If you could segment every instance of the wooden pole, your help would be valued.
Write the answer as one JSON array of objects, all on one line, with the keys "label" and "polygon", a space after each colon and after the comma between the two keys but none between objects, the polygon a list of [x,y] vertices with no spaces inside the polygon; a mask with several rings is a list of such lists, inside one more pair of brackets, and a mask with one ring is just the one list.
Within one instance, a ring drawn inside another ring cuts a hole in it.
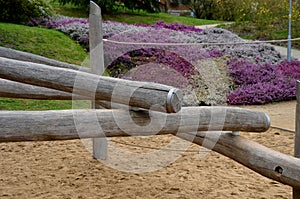
[{"label": "wooden pole", "polygon": [[[242,136],[235,136],[230,133],[222,133],[216,143],[212,150],[221,154],[241,164],[266,177],[298,189],[300,189],[300,159],[278,152],[257,143],[247,139]],[[185,140],[190,141],[201,146],[204,140],[208,139],[212,141],[216,141],[210,136],[206,136],[209,132],[202,132],[197,134],[195,138],[195,133],[185,133],[175,135]]]},{"label": "wooden pole", "polygon": [[[75,110],[37,111],[0,111],[0,142],[31,141],[65,140],[83,138],[111,137],[120,136],[145,136],[157,134],[176,134],[201,131],[241,131],[262,132],[267,130],[270,124],[268,116],[264,113],[245,109],[225,107],[183,107],[180,113],[170,114],[153,111],[132,111],[117,109]],[[214,121],[222,121],[218,124],[212,126],[211,119],[214,116]]]},{"label": "wooden pole", "polygon": [[85,96],[83,96],[73,95],[70,93],[65,92],[46,88],[42,87],[34,86],[17,82],[12,81],[3,79],[0,79],[0,97],[17,98],[28,99],[49,100],[70,100],[74,99],[81,100],[89,100],[92,98]]},{"label": "wooden pole", "polygon": [[[294,149],[294,153],[295,157],[300,158],[300,81],[297,81],[296,92],[297,101],[296,110],[296,128],[295,132]],[[300,199],[300,188],[295,188],[294,186],[293,191],[293,199]],[[300,163],[298,166],[300,167]],[[300,175],[300,173],[297,174]]]},{"label": "wooden pole", "polygon": [[24,61],[36,63],[44,64],[56,67],[65,68],[82,71],[85,72],[90,72],[90,68],[84,67],[79,66],[51,59],[41,56],[30,53],[25,52],[12,49],[3,47],[0,46],[0,57],[1,57],[18,60],[20,61]]},{"label": "wooden pole", "polygon": [[[93,74],[102,75],[103,75],[104,71],[104,61],[103,42],[102,27],[101,10],[98,5],[91,1],[90,3],[89,26],[89,39],[90,55],[90,59],[91,69]],[[93,138],[93,155],[95,159],[99,159],[103,160],[107,159],[108,147],[108,143],[106,138]],[[96,105],[95,101],[92,101],[92,108],[100,108]]]},{"label": "wooden pole", "polygon": [[135,107],[170,113],[178,112],[181,108],[182,92],[174,87],[148,82],[139,82],[101,76],[73,70],[69,69],[58,68],[41,64],[19,61],[0,57],[0,78],[28,84],[62,91],[84,96],[95,96],[95,100],[99,100],[110,101]]},{"label": "wooden pole", "polygon": [[[25,84],[8,80],[0,78],[0,97],[15,98],[27,99],[48,100],[90,100],[93,98],[90,96],[85,96],[73,95],[70,93],[65,92],[46,88],[42,87]],[[95,101],[96,105],[106,108],[110,109],[113,108],[111,103],[104,101]],[[128,109],[128,107],[124,105],[124,109]],[[117,107],[120,107],[119,103]]]}]

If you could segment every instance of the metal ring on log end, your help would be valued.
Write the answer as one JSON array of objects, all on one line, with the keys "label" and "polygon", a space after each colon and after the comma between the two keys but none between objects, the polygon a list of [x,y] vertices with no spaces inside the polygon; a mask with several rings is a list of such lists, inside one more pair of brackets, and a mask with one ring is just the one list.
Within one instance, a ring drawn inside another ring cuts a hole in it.
[{"label": "metal ring on log end", "polygon": [[180,111],[181,109],[181,104],[183,96],[181,89],[173,88],[168,92],[166,102],[166,107],[167,113],[176,113]]},{"label": "metal ring on log end", "polygon": [[266,118],[266,123],[267,121],[266,126],[266,130],[270,128],[271,124],[270,118],[268,114],[264,113]]}]

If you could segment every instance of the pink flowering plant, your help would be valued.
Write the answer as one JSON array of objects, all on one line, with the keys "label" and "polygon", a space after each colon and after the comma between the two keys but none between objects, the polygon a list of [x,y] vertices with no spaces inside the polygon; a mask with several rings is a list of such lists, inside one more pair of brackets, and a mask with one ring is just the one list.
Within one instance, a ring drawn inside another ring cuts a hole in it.
[{"label": "pink flowering plant", "polygon": [[[286,62],[271,45],[263,44],[246,44],[245,40],[227,30],[215,28],[201,30],[195,27],[178,24],[167,24],[162,21],[149,25],[137,24],[133,25],[108,21],[103,21],[103,38],[108,40],[104,42],[104,59],[107,72],[114,77],[163,83],[177,87],[188,87],[196,92],[198,99],[197,104],[205,104],[209,105],[220,104],[263,104],[278,101],[295,99],[296,86],[296,80],[300,78],[300,61]],[[88,50],[89,34],[89,26],[88,19],[58,16],[34,19],[29,24],[55,29],[68,35]],[[211,82],[212,77],[217,79]]]}]

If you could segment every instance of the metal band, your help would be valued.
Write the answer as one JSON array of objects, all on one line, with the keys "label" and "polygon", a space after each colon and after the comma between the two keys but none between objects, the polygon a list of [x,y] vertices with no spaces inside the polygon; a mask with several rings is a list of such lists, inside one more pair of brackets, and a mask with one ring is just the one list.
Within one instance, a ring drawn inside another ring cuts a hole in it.
[{"label": "metal band", "polygon": [[269,129],[271,125],[271,123],[270,118],[268,114],[264,113],[266,117],[267,125]]}]

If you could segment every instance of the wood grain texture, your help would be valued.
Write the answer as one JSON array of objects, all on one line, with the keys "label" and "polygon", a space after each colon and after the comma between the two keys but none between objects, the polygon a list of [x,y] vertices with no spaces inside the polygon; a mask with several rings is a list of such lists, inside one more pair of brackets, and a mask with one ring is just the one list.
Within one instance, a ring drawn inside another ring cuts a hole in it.
[{"label": "wood grain texture", "polygon": [[[172,87],[160,84],[125,80],[115,78],[105,77],[69,69],[57,68],[41,64],[19,61],[0,57],[0,78],[6,79],[18,82],[39,86],[71,93],[78,95],[87,96],[91,97],[91,99],[109,101],[146,109],[164,112],[178,112],[181,108],[182,95],[181,91]],[[167,97],[172,90],[172,97],[169,104],[167,104]]]},{"label": "wood grain texture", "polygon": [[4,79],[0,79],[0,97],[17,98],[28,99],[49,100],[87,100],[90,98],[83,96],[73,95],[70,93],[65,92],[46,88],[42,87],[35,86],[12,81]]},{"label": "wood grain texture", "polygon": [[[91,70],[93,74],[102,75],[103,75],[104,71],[104,59],[103,44],[102,25],[101,10],[99,6],[95,3],[92,1],[90,1],[89,25],[89,40],[90,60]],[[106,138],[94,138],[93,141],[93,156],[95,159],[99,159],[103,160],[107,159],[108,155],[108,143]],[[101,108],[95,104],[95,101],[92,101],[92,108]]]},{"label": "wood grain texture", "polygon": [[[296,86],[296,96],[297,102],[296,107],[295,124],[295,130],[294,147],[294,154],[296,158],[300,158],[300,81],[297,81]],[[293,199],[299,199],[300,197],[300,188],[298,187],[299,188],[294,187],[293,190]],[[300,166],[299,164],[298,166]],[[299,176],[299,173],[298,174]]]},{"label": "wood grain texture", "polygon": [[[212,149],[212,150],[217,152],[242,164],[243,165],[264,176],[274,180],[293,187],[299,189],[300,187],[300,159],[278,152],[257,143],[247,139],[241,136],[235,136],[230,133],[222,133],[215,142],[215,144]],[[192,142],[201,146],[203,145],[205,139],[209,140],[211,137],[206,135],[210,132],[206,133],[202,132],[203,133],[197,133],[197,135],[189,133],[185,134],[177,134],[177,136],[181,138]]]},{"label": "wood grain texture", "polygon": [[18,60],[20,61],[24,61],[37,63],[44,64],[52,66],[61,68],[65,68],[82,71],[85,72],[90,72],[90,68],[79,66],[51,59],[41,56],[30,53],[25,52],[12,49],[3,47],[0,46],[0,57],[1,57]]},{"label": "wood grain texture", "polygon": [[0,111],[0,142],[46,140],[62,140],[84,138],[108,137],[123,136],[146,136],[156,134],[177,134],[189,132],[204,131],[243,131],[262,132],[269,128],[269,120],[267,115],[261,112],[225,107],[184,107],[179,113],[173,114],[169,114],[152,111],[139,111],[113,110],[74,110],[52,111]]}]

